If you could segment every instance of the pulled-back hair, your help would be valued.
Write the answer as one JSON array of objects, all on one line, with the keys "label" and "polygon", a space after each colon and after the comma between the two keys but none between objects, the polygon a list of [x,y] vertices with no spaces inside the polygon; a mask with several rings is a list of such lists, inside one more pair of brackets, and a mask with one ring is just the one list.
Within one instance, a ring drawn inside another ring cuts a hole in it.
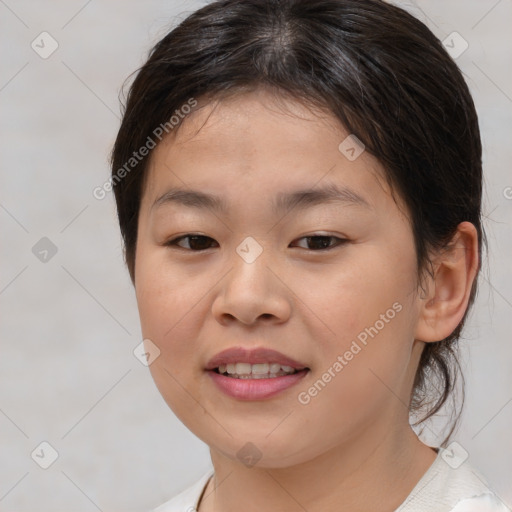
[{"label": "pulled-back hair", "polygon": [[[469,221],[477,228],[479,248],[479,272],[485,235],[481,223],[482,172],[481,143],[477,115],[470,93],[461,73],[440,42],[424,24],[400,8],[379,0],[219,0],[210,3],[190,15],[153,47],[147,61],[138,71],[128,93],[122,121],[111,157],[113,185],[128,269],[133,283],[136,270],[135,254],[139,208],[151,152],[126,171],[126,164],[137,150],[145,145],[158,127],[168,126],[172,116],[193,98],[219,98],[264,87],[330,111],[347,130],[363,142],[367,151],[381,163],[392,192],[401,197],[407,207],[416,247],[419,287],[424,272],[432,275],[431,253],[446,248],[461,222]],[[455,330],[445,339],[425,344],[417,370],[410,406],[411,412],[426,412],[417,425],[438,412],[452,394],[460,371],[456,347],[468,313],[475,299],[478,282],[475,278],[465,315]],[[459,414],[447,438],[453,433]],[[125,166],[122,180],[118,171]]]}]

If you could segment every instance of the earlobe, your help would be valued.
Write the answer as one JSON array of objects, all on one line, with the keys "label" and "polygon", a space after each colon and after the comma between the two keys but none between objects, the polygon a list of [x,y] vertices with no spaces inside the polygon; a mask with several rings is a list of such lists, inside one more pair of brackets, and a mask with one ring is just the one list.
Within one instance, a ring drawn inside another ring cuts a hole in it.
[{"label": "earlobe", "polygon": [[429,342],[441,341],[450,335],[457,327],[463,318],[467,308],[474,280],[478,272],[479,262],[478,235],[475,226],[469,222],[463,222],[458,225],[457,231],[449,245],[435,257],[434,274],[430,279],[427,293],[418,298],[420,311],[415,338],[422,341]]}]

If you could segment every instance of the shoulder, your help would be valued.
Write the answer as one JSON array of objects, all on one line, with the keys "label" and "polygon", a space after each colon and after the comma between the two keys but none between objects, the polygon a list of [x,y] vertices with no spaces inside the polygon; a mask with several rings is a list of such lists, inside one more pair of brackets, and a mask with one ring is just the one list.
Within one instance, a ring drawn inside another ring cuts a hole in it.
[{"label": "shoulder", "polygon": [[170,500],[162,504],[151,512],[195,512],[200,498],[204,490],[209,479],[213,474],[213,469],[211,469],[200,478],[200,479]]},{"label": "shoulder", "polygon": [[510,509],[492,493],[484,493],[484,494],[474,497],[461,500],[457,504],[450,512],[510,512]]},{"label": "shoulder", "polygon": [[491,489],[484,477],[466,460],[457,456],[456,450],[440,448],[437,456],[433,463],[414,488],[407,498],[395,512],[418,512],[434,510],[441,512],[512,512]]}]

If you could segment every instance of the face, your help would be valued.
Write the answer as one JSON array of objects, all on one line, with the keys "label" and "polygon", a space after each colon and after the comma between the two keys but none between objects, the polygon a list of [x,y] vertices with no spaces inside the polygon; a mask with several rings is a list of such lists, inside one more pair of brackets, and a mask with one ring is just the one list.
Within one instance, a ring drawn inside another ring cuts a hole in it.
[{"label": "face", "polygon": [[[207,104],[187,117],[178,131],[162,141],[153,151],[140,210],[135,272],[135,286],[143,336],[161,351],[149,368],[157,386],[170,408],[192,432],[218,452],[236,461],[251,442],[257,448],[260,466],[282,467],[300,463],[352,440],[387,421],[408,422],[407,407],[419,353],[413,340],[419,312],[416,291],[416,256],[410,223],[384,183],[382,168],[373,157],[359,147],[332,115],[315,111],[291,100],[277,100],[267,92],[258,91]],[[228,348],[272,349],[306,367],[298,376],[239,379],[205,370],[212,358]],[[216,203],[168,192],[175,188],[215,196]],[[221,390],[219,378],[226,384],[232,393]]]}]

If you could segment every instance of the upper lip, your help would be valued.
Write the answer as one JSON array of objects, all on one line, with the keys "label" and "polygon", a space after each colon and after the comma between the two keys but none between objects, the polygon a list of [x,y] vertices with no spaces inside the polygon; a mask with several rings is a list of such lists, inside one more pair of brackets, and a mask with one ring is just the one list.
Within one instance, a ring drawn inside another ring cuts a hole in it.
[{"label": "upper lip", "polygon": [[272,349],[264,348],[248,349],[241,347],[234,347],[222,351],[213,356],[207,364],[205,370],[213,370],[217,368],[221,365],[240,362],[253,364],[264,363],[277,363],[283,365],[290,366],[295,369],[301,370],[307,367],[301,363],[279,352]]}]

